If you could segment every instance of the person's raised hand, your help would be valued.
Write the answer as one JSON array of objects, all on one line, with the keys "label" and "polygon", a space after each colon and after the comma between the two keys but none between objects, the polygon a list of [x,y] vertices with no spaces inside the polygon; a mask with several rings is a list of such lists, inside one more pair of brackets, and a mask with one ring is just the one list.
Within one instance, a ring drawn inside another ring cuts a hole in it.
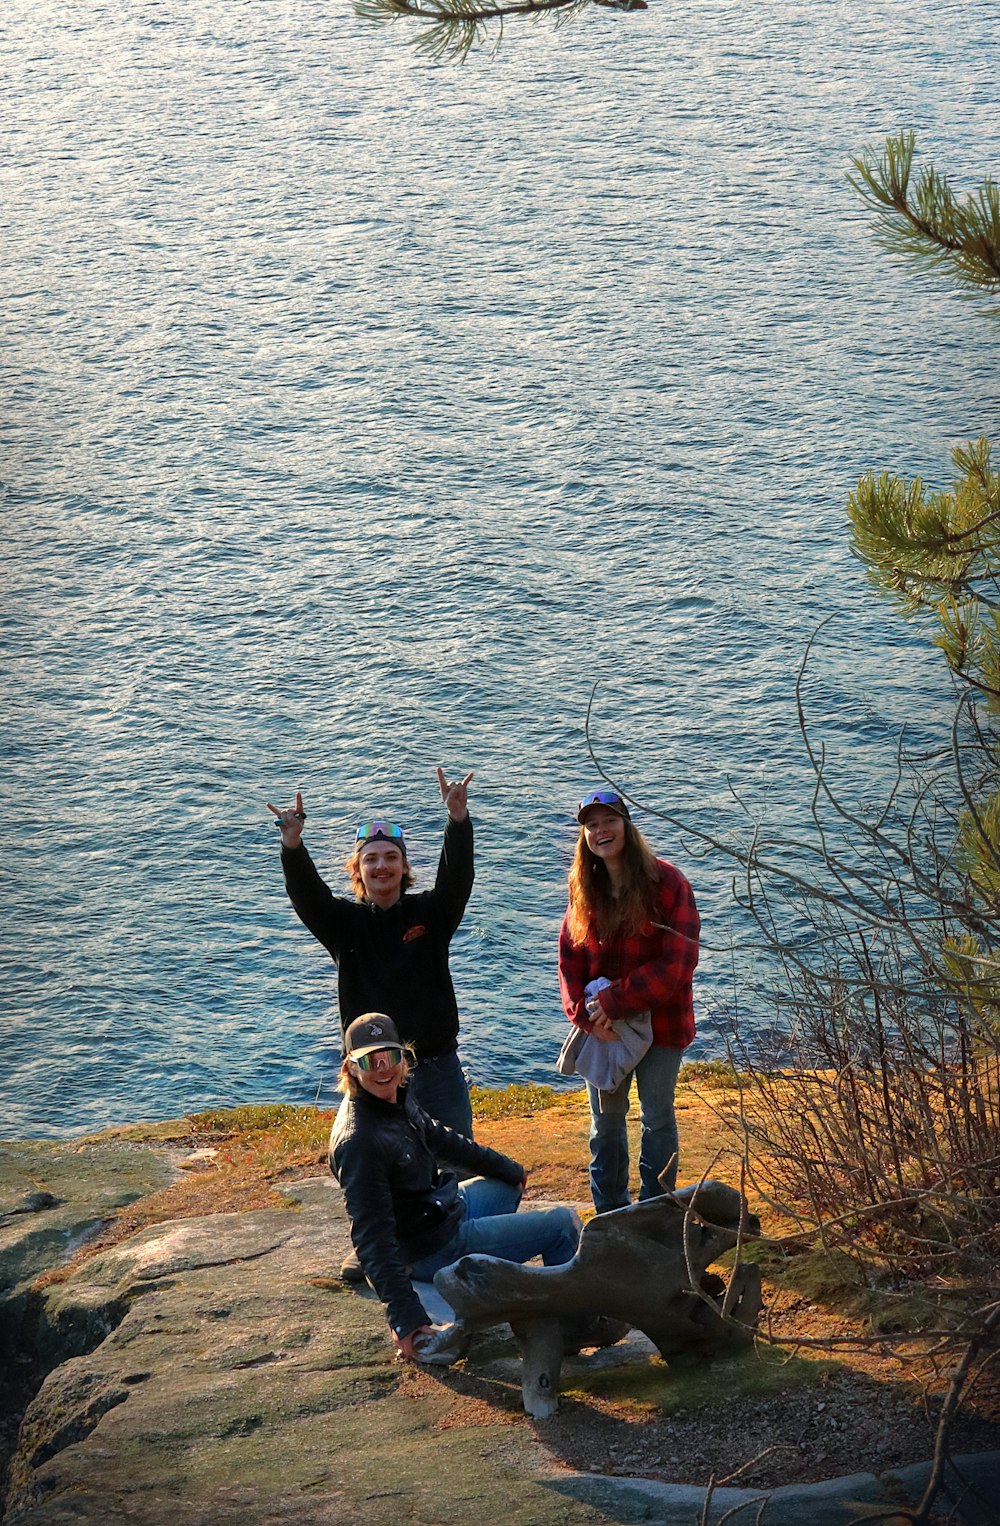
[{"label": "person's raised hand", "polygon": [[292,849],[300,846],[303,827],[307,814],[304,808],[301,792],[297,792],[294,806],[280,810],[268,801],[267,808],[277,819],[277,823],[280,828],[282,846]]},{"label": "person's raised hand", "polygon": [[437,767],[437,775],[442,799],[452,820],[456,822],[464,820],[468,814],[467,801],[468,786],[474,776],[472,770],[461,781],[448,782],[442,767]]}]

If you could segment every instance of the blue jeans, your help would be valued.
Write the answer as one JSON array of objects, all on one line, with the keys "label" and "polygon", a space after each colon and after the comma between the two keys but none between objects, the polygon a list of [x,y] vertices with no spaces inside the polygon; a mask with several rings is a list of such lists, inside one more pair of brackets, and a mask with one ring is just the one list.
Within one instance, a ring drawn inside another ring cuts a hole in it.
[{"label": "blue jeans", "polygon": [[[629,1205],[630,1199],[628,1183],[629,1163],[626,1123],[632,1079],[636,1080],[641,1112],[640,1179],[640,1201],[661,1194],[664,1189],[657,1180],[679,1144],[674,1107],[674,1097],[682,1050],[653,1045],[631,1073],[614,1092],[600,1092],[588,1085],[591,1110],[590,1153],[590,1182],[595,1209],[599,1214]],[[668,1179],[668,1190],[672,1190],[676,1182],[676,1161]]]},{"label": "blue jeans", "polygon": [[448,1054],[420,1060],[410,1073],[408,1086],[419,1105],[428,1115],[470,1138],[473,1134],[472,1112],[468,1086],[456,1050]]},{"label": "blue jeans", "polygon": [[461,1182],[459,1192],[466,1205],[466,1217],[447,1246],[412,1264],[411,1275],[416,1281],[430,1281],[438,1270],[467,1254],[479,1253],[522,1264],[540,1254],[545,1265],[560,1265],[572,1259],[579,1244],[580,1224],[574,1211],[564,1207],[516,1213],[522,1190],[493,1178],[477,1177]]}]

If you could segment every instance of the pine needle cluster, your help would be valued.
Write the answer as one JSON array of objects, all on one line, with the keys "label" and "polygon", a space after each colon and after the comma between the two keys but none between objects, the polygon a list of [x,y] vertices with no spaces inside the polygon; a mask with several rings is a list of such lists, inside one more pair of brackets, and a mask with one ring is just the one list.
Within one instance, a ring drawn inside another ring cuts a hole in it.
[{"label": "pine needle cluster", "polygon": [[960,201],[945,176],[931,165],[913,179],[915,136],[912,130],[888,139],[880,153],[867,148],[853,163],[856,173],[847,178],[861,199],[875,214],[875,236],[883,248],[924,270],[944,270],[967,295],[1000,294],[1000,186],[988,175],[976,191]]},{"label": "pine needle cluster", "polygon": [[628,12],[647,9],[647,0],[496,0],[493,4],[483,0],[355,0],[354,10],[361,19],[382,24],[406,18],[429,22],[412,40],[419,49],[437,61],[462,62],[474,46],[487,38],[490,23],[497,22],[493,52],[502,43],[505,20],[512,18],[538,19],[550,15],[558,26],[577,16],[592,4]]},{"label": "pine needle cluster", "polygon": [[[972,1016],[979,1030],[1000,1043],[1000,475],[993,468],[991,443],[985,436],[951,452],[955,475],[950,488],[929,492],[919,477],[908,482],[890,473],[864,475],[847,502],[854,553],[865,563],[872,584],[895,601],[903,617],[922,618],[956,678],[959,695],[953,729],[954,783],[961,803],[952,843],[938,845],[959,889],[949,898],[949,926],[942,936],[938,969],[941,986]],[[960,202],[943,174],[931,166],[913,180],[914,136],[912,131],[889,139],[880,154],[866,149],[848,180],[862,200],[876,212],[877,235],[883,246],[923,268],[947,273],[965,294],[1000,293],[1000,188],[989,176],[975,192]]]}]

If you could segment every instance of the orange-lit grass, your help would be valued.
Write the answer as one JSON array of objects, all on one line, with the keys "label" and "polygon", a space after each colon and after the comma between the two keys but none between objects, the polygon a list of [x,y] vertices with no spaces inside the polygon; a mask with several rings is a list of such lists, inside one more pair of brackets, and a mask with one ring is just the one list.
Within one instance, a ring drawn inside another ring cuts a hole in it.
[{"label": "orange-lit grass", "polygon": [[[311,1108],[279,1105],[210,1110],[167,1124],[129,1126],[91,1137],[87,1143],[127,1141],[165,1151],[177,1167],[177,1180],[119,1210],[100,1233],[79,1250],[66,1267],[45,1274],[45,1281],[62,1280],[77,1265],[147,1226],[173,1219],[289,1205],[274,1187],[326,1171],[327,1143],[334,1113]],[[472,1090],[477,1139],[516,1158],[529,1172],[528,1196],[586,1204],[589,1199],[587,1172],[589,1115],[584,1091],[558,1092],[539,1086]],[[727,1179],[736,1180],[732,1149],[718,1116],[684,1082],[683,1077],[676,1096],[681,1136],[682,1180],[694,1181],[724,1149],[730,1152]],[[633,1164],[638,1152],[637,1137],[633,1139]],[[633,1118],[629,1129],[635,1134],[639,1124]],[[722,1093],[711,1093],[717,1106]]]}]

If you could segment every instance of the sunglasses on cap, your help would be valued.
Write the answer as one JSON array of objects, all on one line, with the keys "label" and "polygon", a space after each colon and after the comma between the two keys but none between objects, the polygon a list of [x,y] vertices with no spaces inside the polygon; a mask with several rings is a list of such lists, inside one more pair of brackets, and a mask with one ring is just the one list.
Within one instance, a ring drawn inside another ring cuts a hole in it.
[{"label": "sunglasses on cap", "polygon": [[388,841],[402,844],[404,834],[400,825],[377,819],[364,822],[357,827],[356,838],[357,843],[375,840],[381,838]]},{"label": "sunglasses on cap", "polygon": [[390,1068],[399,1065],[402,1059],[402,1048],[395,1046],[387,1046],[380,1049],[367,1052],[363,1054],[351,1057],[357,1065],[359,1069],[367,1073],[376,1069],[376,1060],[378,1056],[383,1055],[387,1056],[387,1063]]},{"label": "sunglasses on cap", "polygon": [[610,790],[595,790],[584,795],[578,806],[577,820],[580,821],[584,812],[589,808],[596,805],[604,805],[616,811],[625,817],[629,817],[628,809],[622,798],[617,792]]}]

